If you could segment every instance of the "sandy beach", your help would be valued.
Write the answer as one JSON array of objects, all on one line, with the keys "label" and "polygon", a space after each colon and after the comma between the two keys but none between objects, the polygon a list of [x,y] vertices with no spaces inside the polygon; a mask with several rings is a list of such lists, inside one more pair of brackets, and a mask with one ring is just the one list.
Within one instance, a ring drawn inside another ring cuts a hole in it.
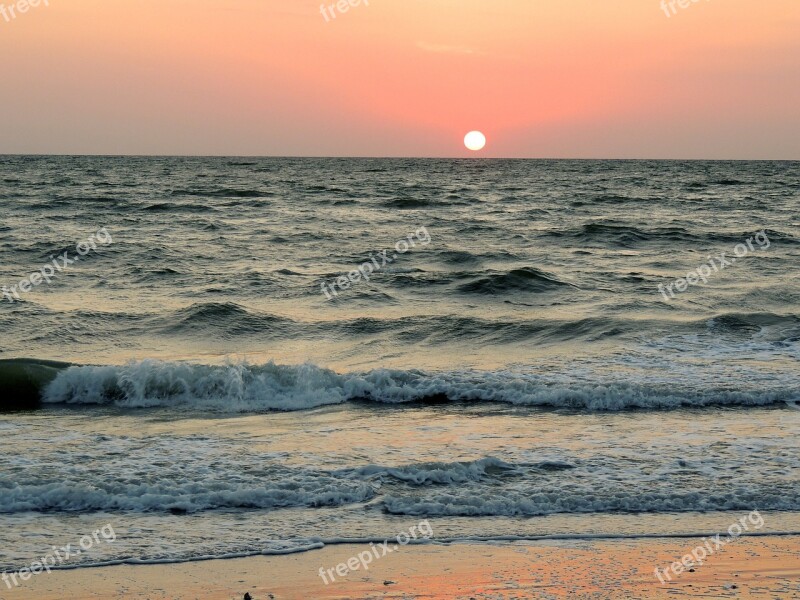
[{"label": "sandy beach", "polygon": [[800,539],[795,536],[741,537],[691,572],[685,572],[664,586],[654,576],[655,566],[667,567],[700,543],[700,538],[534,542],[503,544],[432,544],[406,547],[370,565],[369,571],[358,570],[326,587],[318,573],[321,567],[331,568],[366,549],[360,545],[340,545],[300,554],[162,565],[119,566],[56,572],[38,576],[13,591],[0,591],[0,599],[33,598],[44,600],[115,598],[159,600],[174,599],[237,600],[249,592],[254,600],[438,599],[510,600],[528,598],[656,599],[669,598],[767,598],[777,600],[800,598]]}]

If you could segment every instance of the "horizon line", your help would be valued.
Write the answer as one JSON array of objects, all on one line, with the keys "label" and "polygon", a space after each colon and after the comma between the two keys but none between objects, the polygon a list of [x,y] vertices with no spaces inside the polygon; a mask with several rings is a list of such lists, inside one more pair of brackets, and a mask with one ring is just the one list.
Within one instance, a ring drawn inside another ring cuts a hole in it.
[{"label": "horizon line", "polygon": [[643,158],[599,157],[513,157],[491,156],[360,156],[333,155],[329,156],[307,155],[207,154],[127,154],[79,153],[75,154],[65,153],[0,153],[0,157],[21,157],[42,158],[65,157],[106,158],[238,158],[261,159],[293,159],[364,160],[462,160],[467,161],[484,160],[555,161],[614,161],[645,162],[650,161],[673,162],[800,162],[800,159],[788,158],[655,158],[647,157]]}]

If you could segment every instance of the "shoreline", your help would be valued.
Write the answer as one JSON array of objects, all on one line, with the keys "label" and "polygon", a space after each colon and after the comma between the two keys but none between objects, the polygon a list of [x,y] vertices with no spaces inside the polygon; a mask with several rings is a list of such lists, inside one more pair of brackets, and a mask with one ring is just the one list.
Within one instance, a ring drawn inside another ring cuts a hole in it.
[{"label": "shoreline", "polygon": [[106,566],[60,570],[36,576],[11,591],[0,582],[0,600],[35,597],[39,600],[84,600],[115,597],[156,600],[178,599],[235,600],[249,592],[254,600],[414,598],[435,600],[449,598],[488,600],[527,598],[591,597],[595,599],[640,598],[656,599],[681,597],[800,598],[800,534],[766,534],[742,536],[690,572],[686,571],[663,585],[656,578],[655,569],[668,567],[700,543],[700,537],[667,537],[611,539],[572,539],[505,542],[468,542],[413,544],[371,563],[367,570],[357,569],[325,585],[319,570],[335,568],[370,547],[363,544],[342,543],[306,552],[175,563]]},{"label": "shoreline", "polygon": [[[633,534],[559,534],[535,536],[518,536],[508,535],[492,537],[476,536],[457,538],[432,538],[428,540],[410,540],[405,547],[429,545],[443,547],[462,545],[516,545],[565,542],[570,543],[588,542],[605,543],[618,542],[692,540],[728,536],[724,531],[712,533],[683,533],[671,534],[655,533]],[[229,555],[194,557],[185,559],[125,560],[115,560],[93,564],[64,565],[51,567],[52,572],[125,566],[136,567],[179,565],[197,563],[238,560],[261,557],[275,557],[306,554],[340,546],[364,547],[373,544],[379,544],[387,540],[375,538],[350,538],[341,540],[318,540],[307,546],[270,551],[255,551],[248,553],[236,553]],[[766,537],[797,537],[800,541],[800,531],[784,531],[748,532],[737,537],[737,539]]]}]

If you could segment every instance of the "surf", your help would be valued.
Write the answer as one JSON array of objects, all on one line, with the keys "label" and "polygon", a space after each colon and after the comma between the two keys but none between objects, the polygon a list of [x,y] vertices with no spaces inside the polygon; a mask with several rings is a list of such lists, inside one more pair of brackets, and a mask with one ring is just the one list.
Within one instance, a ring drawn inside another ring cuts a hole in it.
[{"label": "surf", "polygon": [[385,406],[439,403],[499,403],[517,406],[587,412],[637,410],[667,410],[714,407],[750,407],[779,405],[798,400],[800,392],[789,380],[769,388],[733,389],[724,383],[703,382],[694,386],[675,381],[653,381],[643,376],[606,380],[572,377],[546,372],[523,372],[507,370],[481,371],[475,370],[437,371],[379,368],[370,371],[341,373],[310,363],[295,365],[234,363],[211,365],[149,359],[120,365],[73,365],[59,362],[22,359],[0,362],[0,384],[4,396],[3,410],[28,410],[61,405],[82,406],[112,406],[128,409],[165,408],[187,413],[195,411],[228,414],[300,411],[347,403],[362,403]]}]

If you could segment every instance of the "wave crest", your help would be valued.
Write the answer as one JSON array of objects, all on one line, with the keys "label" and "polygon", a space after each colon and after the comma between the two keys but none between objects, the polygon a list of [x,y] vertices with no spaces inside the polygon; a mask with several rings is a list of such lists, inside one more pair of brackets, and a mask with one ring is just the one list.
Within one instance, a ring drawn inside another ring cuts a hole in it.
[{"label": "wave crest", "polygon": [[798,400],[800,392],[795,388],[736,390],[722,384],[691,387],[649,382],[610,382],[566,381],[541,375],[499,371],[426,372],[418,370],[377,369],[366,373],[338,373],[309,363],[290,366],[270,362],[264,365],[232,364],[220,366],[146,360],[121,366],[73,366],[60,371],[43,391],[43,402],[51,404],[82,404],[113,405],[130,408],[166,407],[196,409],[227,413],[303,410],[350,401],[364,401],[391,404],[422,402],[499,402],[517,405],[596,411],[614,411],[630,409],[674,409],[684,407],[726,406],[761,406]]}]

